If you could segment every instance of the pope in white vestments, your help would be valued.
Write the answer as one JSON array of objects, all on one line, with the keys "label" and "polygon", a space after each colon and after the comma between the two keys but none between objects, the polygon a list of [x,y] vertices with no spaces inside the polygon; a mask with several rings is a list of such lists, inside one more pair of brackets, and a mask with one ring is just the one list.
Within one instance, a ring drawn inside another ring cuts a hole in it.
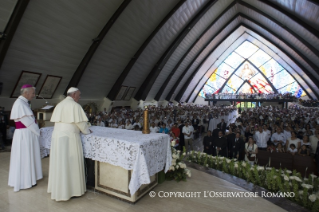
[{"label": "pope in white vestments", "polygon": [[32,110],[30,108],[29,101],[35,97],[35,88],[31,85],[24,85],[21,89],[21,94],[18,98],[14,103],[11,112],[10,120],[14,120],[16,127],[13,138],[11,151],[10,162],[9,178],[8,185],[14,187],[14,191],[18,191],[21,189],[26,189],[34,186],[38,183],[36,181],[43,178],[42,172],[40,151],[39,140],[40,131],[38,126],[35,121]]},{"label": "pope in white vestments", "polygon": [[77,103],[80,97],[81,92],[76,88],[71,88],[67,91],[68,96],[56,106],[51,118],[51,122],[55,122],[54,130],[52,136],[51,143],[48,186],[48,193],[51,193],[51,199],[58,201],[64,201],[68,200],[72,197],[83,195],[86,191],[83,150],[80,133],[89,134],[90,132],[88,124],[88,120],[81,106]]}]

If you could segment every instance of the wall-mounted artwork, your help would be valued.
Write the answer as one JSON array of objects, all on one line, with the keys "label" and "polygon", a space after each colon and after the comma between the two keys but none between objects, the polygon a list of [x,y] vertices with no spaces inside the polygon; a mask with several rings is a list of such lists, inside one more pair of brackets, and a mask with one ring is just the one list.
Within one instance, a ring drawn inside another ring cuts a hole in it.
[{"label": "wall-mounted artwork", "polygon": [[127,92],[124,98],[124,100],[129,101],[131,99],[136,88],[134,87],[130,87]]},{"label": "wall-mounted artwork", "polygon": [[117,95],[115,100],[122,100],[122,98],[123,98],[126,91],[128,87],[126,86],[122,86],[120,90]]},{"label": "wall-mounted artwork", "polygon": [[53,96],[61,81],[62,77],[57,76],[47,75],[47,76],[38,94],[41,97],[37,97],[39,98],[43,97],[45,99],[52,99]]},{"label": "wall-mounted artwork", "polygon": [[33,85],[35,88],[42,74],[40,73],[31,72],[27,71],[22,71],[18,80],[15,86],[13,91],[12,92],[10,97],[12,98],[16,98],[20,96],[20,90],[23,85],[28,84]]}]

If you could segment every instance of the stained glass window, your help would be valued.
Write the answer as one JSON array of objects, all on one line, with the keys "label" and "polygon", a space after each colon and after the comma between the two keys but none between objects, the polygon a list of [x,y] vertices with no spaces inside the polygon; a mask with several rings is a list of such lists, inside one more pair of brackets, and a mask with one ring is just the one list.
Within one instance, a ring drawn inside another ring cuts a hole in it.
[{"label": "stained glass window", "polygon": [[235,75],[239,77],[243,80],[249,80],[257,74],[260,72],[251,64],[252,63],[246,62],[244,63],[239,67],[235,73]]},{"label": "stained glass window", "polygon": [[238,93],[255,93],[255,91],[246,81],[240,88],[238,91]]},{"label": "stained glass window", "polygon": [[245,41],[227,57],[219,67],[215,70],[202,89],[199,94],[200,96],[205,97],[206,94],[210,95],[214,93],[252,93],[256,92],[261,93],[271,93],[275,92],[273,88],[277,90],[280,93],[291,93],[297,97],[306,96],[306,93],[290,74],[275,60],[269,55],[255,45],[248,41]]},{"label": "stained glass window", "polygon": [[232,53],[226,58],[224,62],[234,68],[237,68],[239,64],[240,65],[244,60],[244,58],[238,55],[238,54],[234,52]]},{"label": "stained glass window", "polygon": [[[237,90],[243,82],[243,80],[237,76],[235,75],[233,75],[228,81],[226,85],[231,89],[236,92]],[[224,90],[221,92],[225,92]],[[233,93],[235,92],[230,92]]]},{"label": "stained glass window", "polygon": [[249,58],[249,62],[250,60],[256,67],[260,67],[262,65],[266,62],[270,60],[271,58],[268,54],[261,50],[259,50]]},{"label": "stained glass window", "polygon": [[248,58],[258,50],[258,47],[255,45],[247,41],[244,42],[234,51],[243,57],[246,58]]}]

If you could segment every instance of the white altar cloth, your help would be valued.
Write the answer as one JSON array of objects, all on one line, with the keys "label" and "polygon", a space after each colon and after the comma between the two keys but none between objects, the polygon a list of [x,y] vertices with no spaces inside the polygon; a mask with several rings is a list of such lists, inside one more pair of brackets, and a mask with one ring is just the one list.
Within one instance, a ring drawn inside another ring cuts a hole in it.
[{"label": "white altar cloth", "polygon": [[[149,134],[144,134],[140,131],[136,131],[103,127],[93,126],[89,128],[94,132],[87,135],[81,134],[84,157],[94,160],[111,164],[115,166],[119,166],[127,170],[132,170],[131,180],[129,184],[130,192],[132,196],[139,188],[143,184],[150,184],[150,177],[159,172],[165,167],[165,171],[166,173],[171,165],[172,156],[171,155],[170,139],[168,135],[159,133]],[[48,155],[51,144],[51,138],[54,127],[40,128],[40,144],[41,156],[44,157]]]}]

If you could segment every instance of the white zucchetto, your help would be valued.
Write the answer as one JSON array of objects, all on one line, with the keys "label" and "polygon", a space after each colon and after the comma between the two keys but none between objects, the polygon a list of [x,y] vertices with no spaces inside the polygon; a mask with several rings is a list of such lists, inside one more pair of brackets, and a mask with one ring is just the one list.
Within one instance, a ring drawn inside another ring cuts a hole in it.
[{"label": "white zucchetto", "polygon": [[71,93],[79,90],[78,88],[72,87],[68,89],[67,93]]}]

